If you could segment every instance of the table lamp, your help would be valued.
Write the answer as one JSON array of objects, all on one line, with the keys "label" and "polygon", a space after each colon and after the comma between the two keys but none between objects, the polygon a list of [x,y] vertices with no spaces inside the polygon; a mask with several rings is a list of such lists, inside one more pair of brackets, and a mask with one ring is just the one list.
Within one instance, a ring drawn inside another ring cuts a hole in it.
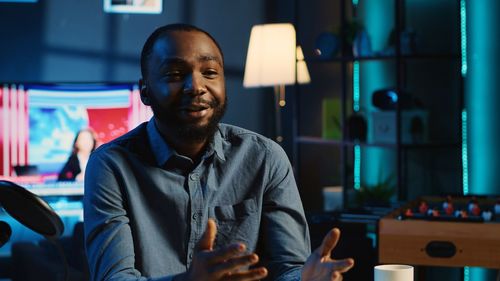
[{"label": "table lamp", "polygon": [[280,108],[285,106],[285,85],[291,85],[296,83],[303,84],[310,82],[310,78],[301,48],[296,45],[296,37],[295,30],[292,24],[286,23],[280,24],[265,24],[252,27],[246,61],[243,85],[246,87],[262,87],[273,86],[276,100],[276,141],[280,144],[283,140],[281,133],[281,113]]}]

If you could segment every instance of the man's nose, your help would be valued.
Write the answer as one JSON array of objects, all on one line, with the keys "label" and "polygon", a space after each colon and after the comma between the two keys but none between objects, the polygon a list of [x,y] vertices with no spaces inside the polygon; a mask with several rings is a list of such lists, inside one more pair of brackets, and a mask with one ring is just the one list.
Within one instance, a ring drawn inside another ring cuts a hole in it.
[{"label": "man's nose", "polygon": [[198,95],[202,94],[207,91],[203,81],[203,78],[199,75],[195,73],[193,73],[186,76],[184,86],[184,93],[186,93],[194,95]]}]

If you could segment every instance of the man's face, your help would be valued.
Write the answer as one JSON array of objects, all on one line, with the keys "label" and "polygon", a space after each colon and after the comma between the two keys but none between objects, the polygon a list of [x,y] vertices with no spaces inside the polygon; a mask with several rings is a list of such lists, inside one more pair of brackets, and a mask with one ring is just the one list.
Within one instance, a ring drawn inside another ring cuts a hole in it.
[{"label": "man's face", "polygon": [[148,86],[146,93],[156,118],[160,125],[173,131],[186,141],[193,141],[202,140],[210,136],[215,132],[218,123],[224,114],[226,103],[225,85],[222,56],[214,42],[205,34],[195,31],[174,31],[160,37],[154,44],[147,61],[148,74],[143,83]]}]

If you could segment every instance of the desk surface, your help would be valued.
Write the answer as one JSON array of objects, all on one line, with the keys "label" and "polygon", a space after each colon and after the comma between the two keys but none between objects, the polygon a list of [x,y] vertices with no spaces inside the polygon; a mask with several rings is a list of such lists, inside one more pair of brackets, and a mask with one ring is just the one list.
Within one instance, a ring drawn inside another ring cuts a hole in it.
[{"label": "desk surface", "polygon": [[54,182],[52,183],[45,183],[27,184],[23,185],[26,189],[40,196],[83,196],[84,190],[83,182]]},{"label": "desk surface", "polygon": [[0,176],[0,180],[4,180],[11,181],[15,183],[40,196],[83,196],[84,192],[84,186],[83,182],[74,181],[74,182],[66,181],[58,181],[51,176],[33,176],[11,177]]}]

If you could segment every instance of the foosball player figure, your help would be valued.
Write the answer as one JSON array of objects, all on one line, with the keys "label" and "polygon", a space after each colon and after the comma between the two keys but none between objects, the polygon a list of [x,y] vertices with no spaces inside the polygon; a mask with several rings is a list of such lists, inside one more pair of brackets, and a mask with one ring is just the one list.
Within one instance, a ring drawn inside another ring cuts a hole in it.
[{"label": "foosball player figure", "polygon": [[447,196],[446,200],[444,201],[442,205],[444,212],[448,215],[453,215],[454,211],[454,209],[451,196]]},{"label": "foosball player figure", "polygon": [[467,212],[464,210],[456,210],[455,213],[455,217],[460,218],[465,218],[463,219],[467,218]]},{"label": "foosball player figure", "polygon": [[411,209],[409,208],[408,207],[405,211],[404,215],[407,217],[413,217],[413,213]]},{"label": "foosball player figure", "polygon": [[483,219],[483,220],[487,222],[492,220],[492,215],[493,215],[491,211],[487,210],[485,211],[483,211],[481,215]]},{"label": "foosball player figure", "polygon": [[481,214],[481,210],[478,204],[476,203],[474,204],[473,204],[471,212],[474,216],[480,216]]},{"label": "foosball player figure", "polygon": [[477,199],[473,197],[473,199],[469,202],[468,207],[468,209],[469,213],[475,216],[479,216],[481,214],[481,210],[478,203]]},{"label": "foosball player figure", "polygon": [[500,216],[500,199],[499,197],[495,205],[494,206],[494,213],[497,217]]},{"label": "foosball player figure", "polygon": [[432,216],[435,217],[439,217],[440,215],[438,208],[434,208],[432,211]]},{"label": "foosball player figure", "polygon": [[422,200],[423,201],[420,201],[418,209],[420,214],[424,214],[424,215],[428,213],[429,207],[426,201]]},{"label": "foosball player figure", "polygon": [[470,214],[472,211],[472,210],[474,203],[477,203],[477,199],[474,195],[468,202],[467,205],[467,210]]},{"label": "foosball player figure", "polygon": [[428,209],[427,214],[428,216],[433,217],[439,217],[439,212],[438,208],[434,208],[432,209]]}]

